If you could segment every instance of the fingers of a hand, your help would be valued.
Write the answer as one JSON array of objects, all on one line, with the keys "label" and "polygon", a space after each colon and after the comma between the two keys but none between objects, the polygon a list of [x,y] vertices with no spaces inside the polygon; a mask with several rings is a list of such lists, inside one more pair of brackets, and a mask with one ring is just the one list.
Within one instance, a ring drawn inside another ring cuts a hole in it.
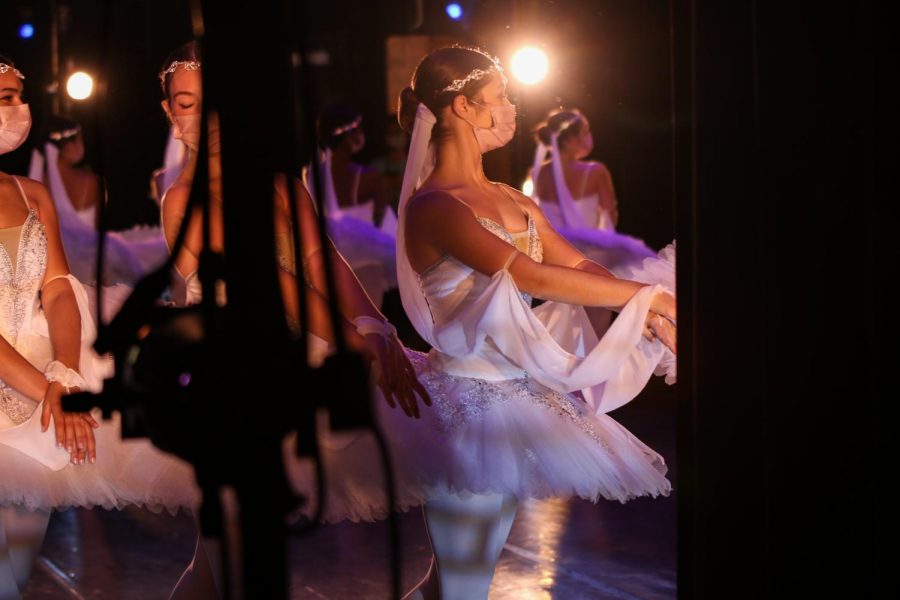
[{"label": "fingers of a hand", "polygon": [[87,454],[88,460],[93,464],[96,460],[96,442],[93,429],[92,427],[87,427],[86,430],[85,435],[87,446]]},{"label": "fingers of a hand", "polygon": [[87,445],[85,434],[88,426],[82,417],[76,416],[73,420],[76,447],[78,451],[83,453],[86,449]]},{"label": "fingers of a hand", "polygon": [[66,443],[66,430],[65,417],[59,402],[55,402],[51,409],[55,429],[57,446],[62,448]]},{"label": "fingers of a hand", "polygon": [[87,428],[87,427],[83,420],[77,419],[73,422],[73,427],[75,431],[76,442],[76,446],[71,454],[71,462],[78,465],[83,464],[85,460],[86,448],[82,448],[78,447],[79,439],[82,444],[84,441],[83,433]]},{"label": "fingers of a hand", "polygon": [[90,413],[83,413],[82,416],[83,420],[91,427],[95,429],[100,427],[100,425],[94,418]]},{"label": "fingers of a hand", "polygon": [[409,418],[415,415],[415,413],[412,407],[410,407],[408,402],[404,397],[398,396],[397,400],[403,411]]},{"label": "fingers of a hand", "polygon": [[397,406],[390,389],[387,386],[382,378],[378,380],[377,385],[383,396],[385,400],[391,408],[395,408]]},{"label": "fingers of a hand", "polygon": [[75,432],[76,420],[81,421],[73,415],[67,413],[64,417],[65,441],[65,447],[70,453],[74,452],[76,448],[75,441]]},{"label": "fingers of a hand", "polygon": [[671,325],[664,329],[660,338],[663,343],[674,353],[676,353],[676,330]]},{"label": "fingers of a hand", "polygon": [[46,432],[49,427],[50,422],[51,418],[51,403],[45,398],[42,409],[41,422],[41,428],[42,432]]},{"label": "fingers of a hand", "polygon": [[422,400],[427,406],[432,406],[432,400],[429,394],[423,385],[417,380],[415,380],[414,385],[414,390]]},{"label": "fingers of a hand", "polygon": [[409,378],[403,364],[395,354],[391,356],[390,385],[397,393],[402,393],[409,389],[410,385]]},{"label": "fingers of a hand", "polygon": [[87,457],[87,434],[90,428],[82,418],[76,418],[75,421],[76,443],[76,455],[79,464],[85,464]]},{"label": "fingers of a hand", "polygon": [[399,382],[395,382],[392,392],[395,396],[399,405],[400,405],[404,412],[408,416],[415,416],[415,407],[413,403],[411,405],[409,395],[408,388],[401,379]]},{"label": "fingers of a hand", "polygon": [[407,387],[404,391],[403,396],[406,402],[410,408],[412,415],[416,418],[420,418],[420,413],[419,409],[418,404],[412,390]]},{"label": "fingers of a hand", "polygon": [[404,357],[404,374],[408,385],[412,394],[417,395],[427,406],[431,406],[432,402],[430,396],[427,391],[418,379],[414,368],[410,362]]},{"label": "fingers of a hand", "polygon": [[665,345],[673,354],[677,354],[677,350],[674,341],[670,339],[667,339],[663,341]]}]

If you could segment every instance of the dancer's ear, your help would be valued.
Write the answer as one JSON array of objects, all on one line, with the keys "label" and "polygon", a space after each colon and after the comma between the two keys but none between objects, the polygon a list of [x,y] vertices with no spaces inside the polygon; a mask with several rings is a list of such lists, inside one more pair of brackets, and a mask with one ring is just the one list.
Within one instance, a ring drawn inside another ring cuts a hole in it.
[{"label": "dancer's ear", "polygon": [[459,93],[453,100],[450,105],[452,112],[457,116],[468,122],[474,121],[476,117],[475,111],[477,107],[468,100],[465,95]]},{"label": "dancer's ear", "polygon": [[174,123],[173,115],[172,115],[170,106],[168,101],[169,100],[165,99],[161,101],[161,106],[165,113],[170,123],[170,124]]}]

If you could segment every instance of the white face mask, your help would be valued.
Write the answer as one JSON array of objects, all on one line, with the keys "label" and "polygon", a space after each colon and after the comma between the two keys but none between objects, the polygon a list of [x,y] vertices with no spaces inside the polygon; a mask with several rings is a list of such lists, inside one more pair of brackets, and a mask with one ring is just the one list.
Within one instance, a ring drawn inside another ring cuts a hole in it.
[{"label": "white face mask", "polygon": [[[492,127],[482,127],[468,121],[472,126],[482,154],[506,145],[512,140],[516,130],[516,106],[511,104],[496,106],[489,106],[492,119]],[[471,102],[480,106],[487,106],[477,103]]]},{"label": "white face mask", "polygon": [[25,141],[28,136],[32,123],[30,111],[28,104],[20,104],[22,105],[0,107],[0,154],[5,154],[13,151],[19,147]]},{"label": "white face mask", "polygon": [[173,135],[176,139],[180,139],[186,146],[195,152],[199,151],[199,147],[201,132],[201,122],[202,114],[193,114],[173,116],[174,124],[174,130]]}]

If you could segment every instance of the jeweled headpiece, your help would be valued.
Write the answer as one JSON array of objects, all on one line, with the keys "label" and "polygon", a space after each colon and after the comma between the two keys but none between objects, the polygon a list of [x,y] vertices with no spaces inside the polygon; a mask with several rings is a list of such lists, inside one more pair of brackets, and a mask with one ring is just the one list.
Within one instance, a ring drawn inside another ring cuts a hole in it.
[{"label": "jeweled headpiece", "polygon": [[498,58],[491,56],[480,50],[467,48],[483,55],[491,61],[493,65],[487,69],[475,68],[463,78],[454,80],[440,91],[445,92],[459,92],[471,82],[479,80],[488,75],[497,74],[502,78],[504,85],[508,82],[504,74],[503,69]]},{"label": "jeweled headpiece", "polygon": [[331,136],[335,137],[352,130],[360,126],[362,122],[362,118],[363,117],[359,116],[349,123],[339,127],[335,129],[331,132]]},{"label": "jeweled headpiece", "polygon": [[50,140],[57,141],[57,142],[71,138],[75,136],[81,132],[81,126],[71,128],[59,131],[50,132],[48,136]]},{"label": "jeweled headpiece", "polygon": [[201,62],[193,60],[187,61],[181,61],[175,60],[167,68],[160,72],[159,77],[164,84],[166,76],[174,72],[180,65],[186,70],[195,71],[201,69]]},{"label": "jeweled headpiece", "polygon": [[25,76],[16,68],[12,66],[5,63],[0,63],[0,74],[4,74],[11,71],[20,79],[25,79]]},{"label": "jeweled headpiece", "polygon": [[576,113],[570,117],[560,123],[558,130],[556,133],[558,135],[574,124],[582,120],[582,114]]}]

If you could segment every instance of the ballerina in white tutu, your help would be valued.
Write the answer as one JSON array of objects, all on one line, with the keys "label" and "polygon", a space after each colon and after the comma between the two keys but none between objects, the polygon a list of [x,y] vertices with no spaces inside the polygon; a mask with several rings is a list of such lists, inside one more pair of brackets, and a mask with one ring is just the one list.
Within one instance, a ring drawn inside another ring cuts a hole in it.
[{"label": "ballerina in white tutu", "polygon": [[[409,597],[486,598],[496,562],[509,531],[518,499],[578,496],[595,501],[602,497],[623,502],[636,496],[669,494],[665,460],[605,414],[634,398],[675,349],[675,300],[664,288],[615,279],[562,238],[530,199],[506,186],[488,181],[482,170],[482,153],[507,144],[515,132],[515,109],[506,98],[504,73],[497,60],[478,50],[456,47],[436,50],[422,60],[400,100],[399,121],[413,133],[400,202],[397,256],[399,287],[406,312],[422,337],[434,347],[427,355],[411,353],[420,378],[434,401],[419,421],[404,421],[378,405],[383,428],[388,434],[399,476],[399,509],[425,502],[425,515],[435,560],[428,575]],[[326,444],[326,458],[344,476],[331,484],[327,519],[371,519],[383,516],[389,508],[366,459],[367,445],[358,439]],[[604,307],[620,312],[600,341],[594,335],[582,306]],[[533,311],[531,297],[549,300]]]},{"label": "ballerina in white tutu", "polygon": [[[62,413],[61,395],[80,389],[97,389],[102,378],[109,375],[112,363],[97,356],[89,349],[95,334],[85,291],[69,272],[59,230],[56,208],[46,188],[37,181],[0,173],[0,414],[0,599],[19,598],[41,545],[51,510],[70,506],[120,508],[129,504],[172,510],[197,504],[198,496],[190,466],[153,448],[147,440],[121,441],[117,422],[98,428],[98,414]],[[30,110],[22,101],[23,75],[8,59],[0,57],[0,154],[12,151],[25,140],[31,125]]]},{"label": "ballerina in white tutu", "polygon": [[590,259],[604,266],[618,276],[624,274],[626,269],[640,264],[645,259],[656,254],[640,240],[616,231],[618,220],[618,204],[610,172],[604,164],[584,159],[593,151],[594,143],[588,120],[579,110],[567,110],[553,113],[537,131],[538,142],[532,172],[533,190],[532,197],[540,206],[547,219],[556,230]]},{"label": "ballerina in white tutu", "polygon": [[396,233],[396,218],[387,201],[384,178],[378,171],[357,163],[352,158],[365,147],[366,140],[361,113],[348,106],[330,105],[320,115],[317,122],[317,130],[320,146],[324,149],[335,197],[328,196],[327,214],[340,212],[383,228],[384,232],[394,237]]},{"label": "ballerina in white tutu", "polygon": [[102,189],[98,176],[89,169],[82,165],[85,153],[85,149],[81,125],[73,119],[55,114],[49,121],[46,143],[51,143],[59,150],[56,163],[69,202],[78,218],[89,227],[96,229],[98,218],[97,208],[102,198]]},{"label": "ballerina in white tutu", "polygon": [[[107,305],[118,308],[140,276],[163,263],[167,255],[160,228],[137,226],[125,231],[106,232],[105,277],[96,277],[96,256],[99,239],[97,227],[99,205],[103,200],[102,186],[99,177],[81,164],[84,157],[84,146],[82,129],[79,123],[67,117],[55,116],[51,118],[44,142],[32,151],[29,178],[46,184],[54,201],[59,220],[59,227],[68,263],[73,275],[86,285],[95,285],[99,281],[110,300]],[[128,290],[114,289],[115,285],[130,286]]]},{"label": "ballerina in white tutu", "polygon": [[[353,162],[352,156],[363,148],[365,142],[361,115],[351,108],[336,105],[326,108],[320,116],[317,123],[320,150],[317,154],[318,171],[330,237],[356,274],[375,305],[381,307],[385,292],[396,287],[395,243],[397,220],[393,209],[387,204],[383,178],[378,172]],[[309,190],[313,190],[308,167],[304,171],[304,182]]]}]

